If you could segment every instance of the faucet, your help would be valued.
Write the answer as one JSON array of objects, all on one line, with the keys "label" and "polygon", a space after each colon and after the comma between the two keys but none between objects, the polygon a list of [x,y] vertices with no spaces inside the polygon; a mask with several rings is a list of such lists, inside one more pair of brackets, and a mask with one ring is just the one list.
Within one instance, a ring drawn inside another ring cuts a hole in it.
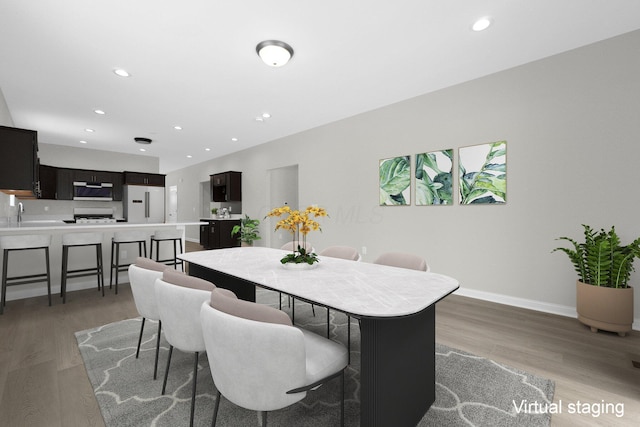
[{"label": "faucet", "polygon": [[22,202],[19,202],[18,205],[17,222],[20,224],[22,221],[22,215],[24,211],[24,207]]}]

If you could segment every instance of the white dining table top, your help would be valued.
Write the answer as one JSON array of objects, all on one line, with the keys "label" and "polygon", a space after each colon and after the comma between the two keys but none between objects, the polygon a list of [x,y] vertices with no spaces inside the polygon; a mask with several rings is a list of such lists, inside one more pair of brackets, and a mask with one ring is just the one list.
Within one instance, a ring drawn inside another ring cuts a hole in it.
[{"label": "white dining table top", "polygon": [[289,252],[283,250],[260,247],[237,247],[227,249],[193,252],[183,254],[178,257],[191,263],[249,281],[263,287],[269,288],[350,314],[358,316],[381,317],[393,317],[413,314],[421,311],[458,289],[459,285],[457,280],[440,274],[321,256],[317,267],[310,270],[288,270],[283,267],[279,260]]}]

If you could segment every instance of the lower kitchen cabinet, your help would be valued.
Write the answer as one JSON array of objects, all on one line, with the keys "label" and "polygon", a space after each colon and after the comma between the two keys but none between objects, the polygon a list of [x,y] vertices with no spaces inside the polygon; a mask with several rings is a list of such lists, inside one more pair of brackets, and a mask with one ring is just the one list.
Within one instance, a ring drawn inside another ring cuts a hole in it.
[{"label": "lower kitchen cabinet", "polygon": [[217,249],[235,247],[240,246],[239,234],[232,236],[231,231],[235,225],[240,225],[240,220],[220,220],[202,219],[201,222],[207,222],[207,225],[200,225],[200,244],[206,249]]}]

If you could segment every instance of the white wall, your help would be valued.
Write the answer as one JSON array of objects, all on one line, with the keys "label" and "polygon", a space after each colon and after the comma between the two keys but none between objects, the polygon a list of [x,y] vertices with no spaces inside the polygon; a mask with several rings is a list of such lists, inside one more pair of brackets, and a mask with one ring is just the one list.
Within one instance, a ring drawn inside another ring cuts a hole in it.
[{"label": "white wall", "polygon": [[[269,208],[267,170],[298,163],[300,205],[317,204],[326,208],[331,217],[323,221],[323,232],[309,236],[317,250],[336,243],[368,248],[364,261],[371,261],[382,252],[396,250],[416,253],[425,257],[433,270],[459,279],[463,293],[572,315],[575,304],[575,274],[564,254],[551,254],[557,236],[581,237],[581,223],[607,228],[614,224],[625,243],[640,235],[635,187],[640,150],[640,49],[640,31],[619,37],[372,111],[169,174],[167,185],[178,184],[181,203],[178,215],[180,221],[196,219],[198,182],[207,179],[210,173],[232,170],[243,171],[243,211],[251,216],[262,218]],[[497,141],[508,140],[508,197],[506,206],[436,206],[378,207],[378,159]],[[640,318],[640,292],[635,293],[636,318]],[[261,227],[262,233],[272,233],[269,220]],[[632,282],[640,284],[640,273],[633,273]],[[189,236],[197,239],[195,227]]]}]

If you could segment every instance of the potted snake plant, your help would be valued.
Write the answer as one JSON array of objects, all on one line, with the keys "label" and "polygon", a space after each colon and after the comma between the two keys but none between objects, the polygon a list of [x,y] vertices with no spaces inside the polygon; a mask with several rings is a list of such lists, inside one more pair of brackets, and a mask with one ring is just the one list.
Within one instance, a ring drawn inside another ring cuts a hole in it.
[{"label": "potted snake plant", "polygon": [[576,307],[579,321],[590,327],[592,331],[596,332],[600,329],[618,333],[621,337],[631,330],[634,316],[633,289],[629,284],[630,275],[634,270],[633,263],[636,257],[640,257],[640,237],[628,245],[622,245],[614,227],[608,232],[603,229],[596,231],[589,226],[583,224],[584,232],[584,242],[580,242],[568,237],[561,237],[556,240],[565,240],[571,244],[572,248],[560,247],[556,248],[551,252],[560,251],[568,255],[578,275],[576,287]]}]

